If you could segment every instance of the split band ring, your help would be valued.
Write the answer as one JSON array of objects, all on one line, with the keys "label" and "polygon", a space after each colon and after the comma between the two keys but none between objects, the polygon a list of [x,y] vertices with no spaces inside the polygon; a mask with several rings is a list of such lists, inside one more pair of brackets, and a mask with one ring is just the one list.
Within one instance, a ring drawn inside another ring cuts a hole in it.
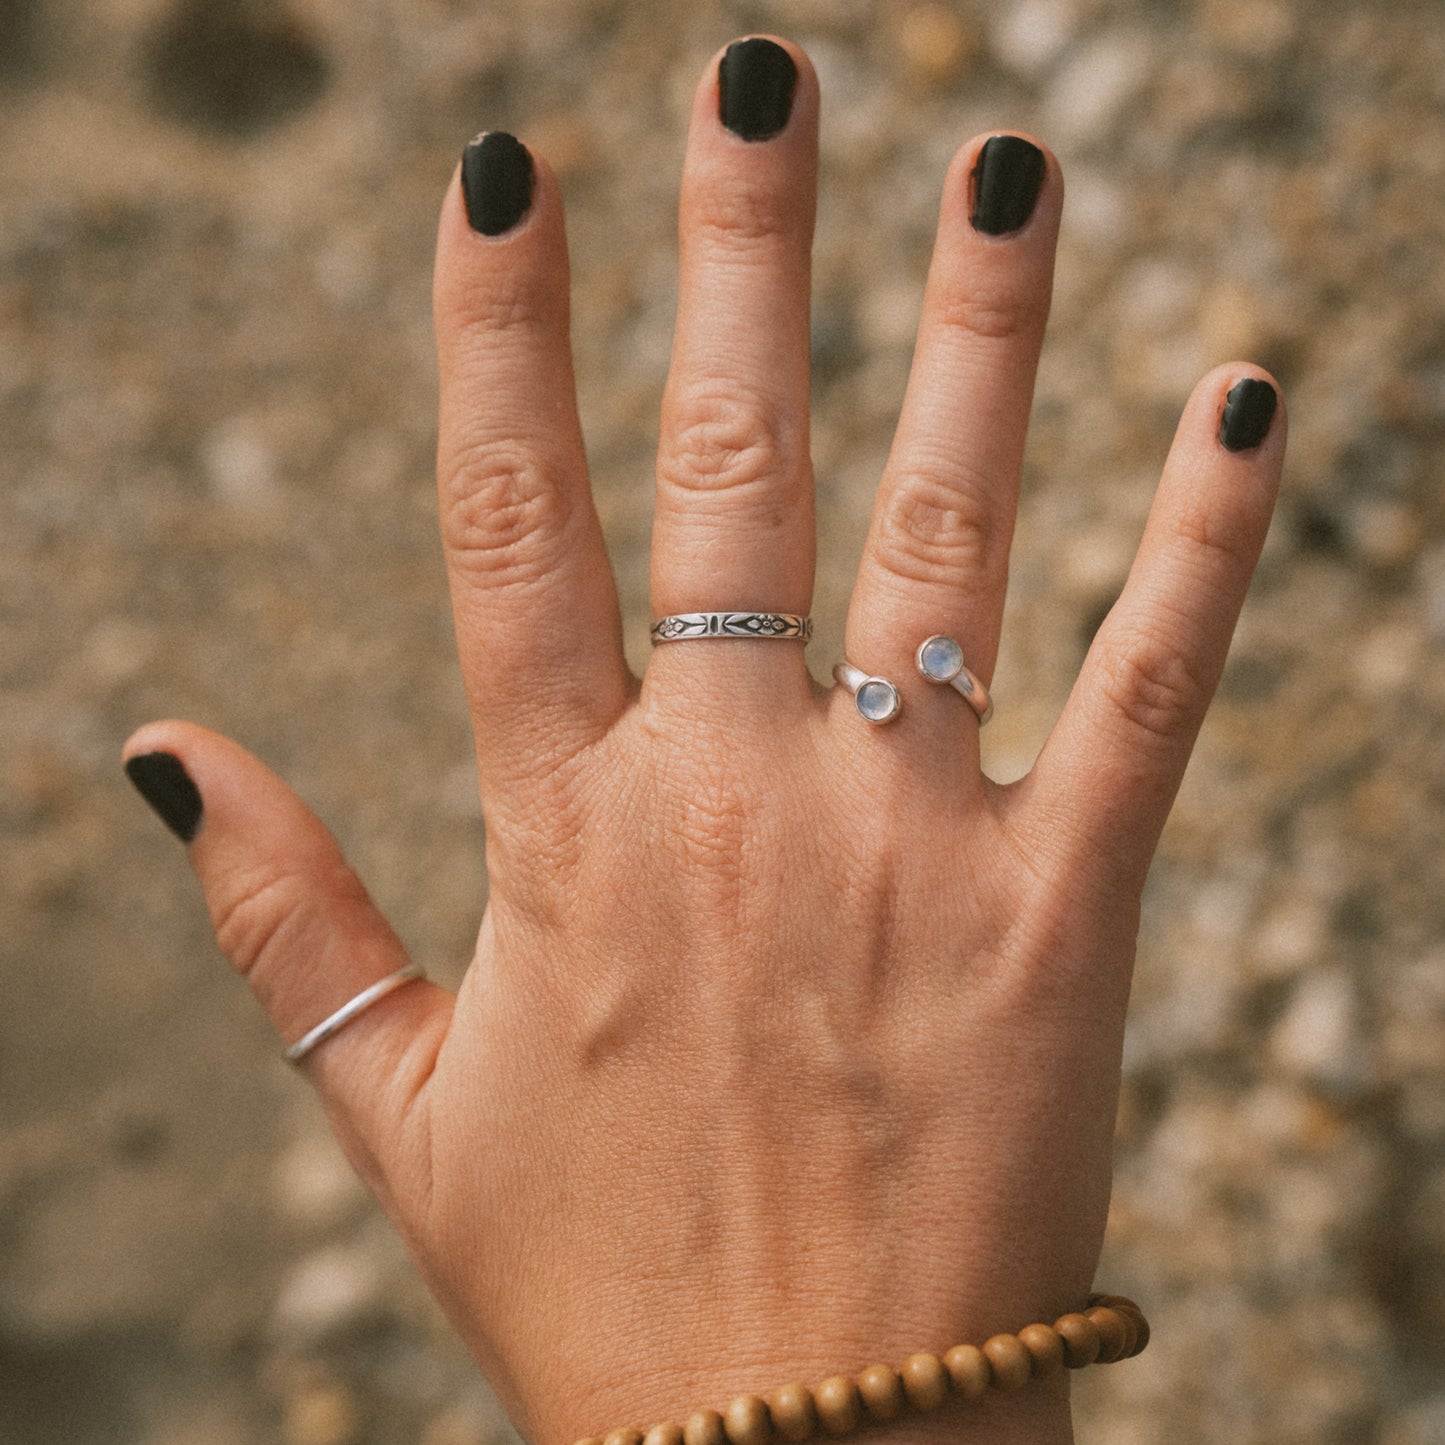
[{"label": "split band ring", "polygon": [[286,1049],[283,1055],[287,1062],[297,1063],[324,1041],[382,998],[411,981],[426,978],[421,964],[410,963],[362,991]]},{"label": "split band ring", "polygon": [[654,622],[650,630],[652,645],[683,640],[725,638],[752,638],[809,641],[812,631],[812,619],[806,616],[766,612],[725,611],[675,614],[663,617]]},{"label": "split band ring", "polygon": [[993,702],[983,683],[964,665],[962,649],[954,639],[943,635],[935,635],[926,639],[919,647],[916,654],[916,664],[923,677],[933,683],[950,685],[966,699],[978,718],[980,726],[987,724],[993,713]]},{"label": "split band ring", "polygon": [[834,666],[833,677],[853,695],[858,712],[868,722],[874,724],[886,723],[897,717],[901,710],[901,697],[895,684],[883,678],[867,674],[863,670],[844,660]]}]

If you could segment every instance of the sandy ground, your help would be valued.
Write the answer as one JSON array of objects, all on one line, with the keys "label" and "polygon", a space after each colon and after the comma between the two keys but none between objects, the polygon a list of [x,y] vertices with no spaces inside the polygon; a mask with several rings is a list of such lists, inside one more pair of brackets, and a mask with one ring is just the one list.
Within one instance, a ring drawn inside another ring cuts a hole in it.
[{"label": "sandy ground", "polygon": [[651,5],[635,0],[196,0],[0,0],[0,838],[0,1440],[17,1445],[485,1445],[506,1428],[241,986],[217,955],[183,859],[119,774],[119,742],[147,717],[184,714],[234,734],[280,769],[331,824],[418,958],[453,982],[469,954],[482,902],[482,833],[433,518],[429,265],[436,205],[462,142],[483,126],[513,129],[549,156],[565,182],[574,262],[576,344],[597,493],[622,585],[633,659],[644,661],[650,458],[672,323],[676,184],[688,97],[708,54],[739,32],[773,28],[805,44],[824,80],[823,193],[816,257],[816,442],[822,540],[815,670],[837,654],[848,583],[901,392],[945,163],[969,134],[1004,124],[1040,133],[1062,156],[1069,187],[1054,320],[1039,388],[987,767],[1000,778],[1025,772],[1126,569],[1180,404],[1202,370],[1243,354],[1278,372],[1294,411],[1287,489],[1233,657],[1149,886],[1118,1136],[1118,1181],[1103,1278],[1149,1304],[1156,1340],[1142,1361],[1079,1381],[1084,1441],[1411,1445],[1445,1442],[1445,751],[1445,486],[1445,15],[1433,0],[1005,0],[945,6],[858,0]]}]

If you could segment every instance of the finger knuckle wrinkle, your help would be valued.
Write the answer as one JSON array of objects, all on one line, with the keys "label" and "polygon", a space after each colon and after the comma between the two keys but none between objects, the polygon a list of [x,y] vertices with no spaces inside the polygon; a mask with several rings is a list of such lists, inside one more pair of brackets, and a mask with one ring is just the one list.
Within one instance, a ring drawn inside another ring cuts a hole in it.
[{"label": "finger knuckle wrinkle", "polygon": [[674,413],[660,472],[665,483],[685,492],[726,492],[732,494],[768,488],[782,475],[784,465],[773,422],[760,406],[733,398],[712,396],[691,399],[679,405]]},{"label": "finger knuckle wrinkle", "polygon": [[313,896],[305,880],[296,873],[266,874],[251,880],[221,903],[213,919],[218,944],[242,977],[248,977],[271,956],[284,947],[284,940],[299,928]]},{"label": "finger knuckle wrinkle", "polygon": [[1176,523],[1176,532],[1182,542],[1207,569],[1219,564],[1232,568],[1242,563],[1247,564],[1252,558],[1252,550],[1237,518],[1206,509],[1184,511]]},{"label": "finger knuckle wrinkle", "polygon": [[687,221],[688,240],[695,244],[724,250],[747,251],[775,241],[787,231],[785,202],[773,192],[763,187],[741,183],[711,188],[695,202]]},{"label": "finger knuckle wrinkle", "polygon": [[485,575],[492,584],[533,581],[552,570],[566,544],[570,512],[558,481],[538,463],[503,450],[477,447],[461,455],[454,464],[443,492],[443,523],[445,539],[454,563],[469,571]]},{"label": "finger knuckle wrinkle", "polygon": [[1007,341],[1035,331],[1042,322],[1043,307],[1036,297],[1003,288],[979,287],[955,292],[943,298],[940,309],[940,319],[945,329],[991,341]]},{"label": "finger knuckle wrinkle", "polygon": [[1177,648],[1158,636],[1140,635],[1133,638],[1115,654],[1105,676],[1104,691],[1113,707],[1140,735],[1161,740],[1171,740],[1200,716],[1208,700],[1208,689],[1185,655]]},{"label": "finger knuckle wrinkle", "polygon": [[950,582],[962,571],[982,571],[994,554],[993,535],[995,529],[985,506],[969,491],[947,487],[928,480],[913,478],[900,484],[884,507],[880,519],[878,552],[881,563],[902,579],[914,582]]},{"label": "finger knuckle wrinkle", "polygon": [[556,301],[536,288],[473,289],[459,302],[460,318],[468,335],[467,346],[491,351],[502,338],[514,336],[523,341],[539,330],[549,329],[555,319]]}]

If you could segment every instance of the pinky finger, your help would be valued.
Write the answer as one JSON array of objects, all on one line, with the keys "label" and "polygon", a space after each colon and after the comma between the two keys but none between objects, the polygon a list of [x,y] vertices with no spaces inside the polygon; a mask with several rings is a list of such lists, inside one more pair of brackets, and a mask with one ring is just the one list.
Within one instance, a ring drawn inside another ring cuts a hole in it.
[{"label": "pinky finger", "polygon": [[1267,532],[1282,469],[1287,426],[1276,383],[1259,368],[1237,364],[1216,369],[1199,384],[1187,404],[1126,586],[1095,638],[1065,709],[1019,795],[1032,834],[1074,854],[1071,860],[1108,885],[1122,878],[1141,884],[1224,666],[1231,637]]},{"label": "pinky finger", "polygon": [[[239,745],[206,729],[177,721],[145,726],[126,743],[123,763],[132,782],[173,833],[187,844],[222,950],[250,986],[286,1044],[293,1043],[364,990],[407,965],[404,949],[344,859],[331,833],[279,778]],[[387,1204],[409,1191],[403,1158],[412,1150],[403,1136],[416,1119],[415,1103],[425,1087],[451,1018],[452,995],[423,980],[391,992],[305,1056],[303,1068],[318,1088],[342,1144],[367,1183]]]}]

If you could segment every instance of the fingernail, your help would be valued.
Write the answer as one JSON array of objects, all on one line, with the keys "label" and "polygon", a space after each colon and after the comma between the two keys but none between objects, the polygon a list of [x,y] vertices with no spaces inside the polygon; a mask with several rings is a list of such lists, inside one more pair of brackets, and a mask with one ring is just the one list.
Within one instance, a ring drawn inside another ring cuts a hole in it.
[{"label": "fingernail", "polygon": [[192,842],[202,822],[203,806],[199,791],[177,757],[167,751],[137,755],[125,763],[125,772],[142,796],[169,829],[185,843]]},{"label": "fingernail", "polygon": [[498,236],[512,229],[528,211],[532,198],[534,174],[532,158],[527,148],[508,132],[494,131],[480,135],[465,148],[462,160],[462,189],[469,222],[475,231],[488,236]]},{"label": "fingernail", "polygon": [[973,196],[971,223],[977,231],[992,235],[1004,235],[1021,229],[1031,216],[1041,188],[1046,168],[1044,153],[1035,145],[1017,136],[999,135],[989,139],[980,150],[972,176]]},{"label": "fingernail", "polygon": [[797,67],[787,51],[772,41],[759,37],[734,42],[726,51],[719,65],[719,115],[723,126],[747,141],[762,141],[777,135],[788,123],[797,80]]},{"label": "fingernail", "polygon": [[1248,377],[1239,382],[1228,392],[1219,430],[1219,440],[1224,447],[1235,452],[1251,449],[1261,444],[1269,432],[1278,399],[1275,388],[1267,382]]}]

